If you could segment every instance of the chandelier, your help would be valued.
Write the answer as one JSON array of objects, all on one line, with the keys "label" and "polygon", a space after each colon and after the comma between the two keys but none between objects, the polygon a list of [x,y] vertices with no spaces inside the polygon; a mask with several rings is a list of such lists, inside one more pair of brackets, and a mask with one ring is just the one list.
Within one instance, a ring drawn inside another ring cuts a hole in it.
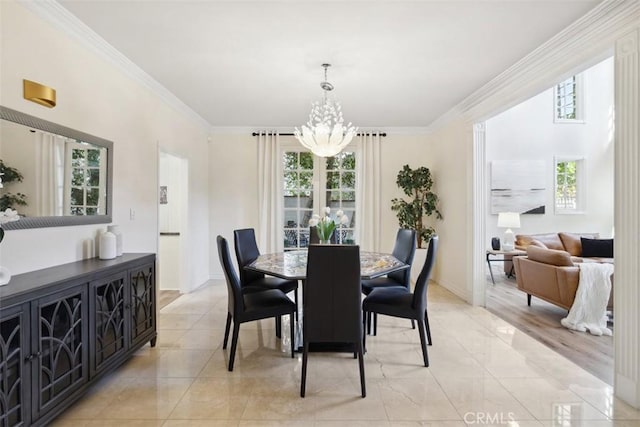
[{"label": "chandelier", "polygon": [[333,85],[327,81],[327,70],[332,64],[322,64],[324,71],[324,80],[319,84],[323,90],[323,100],[312,103],[312,109],[309,115],[309,120],[305,125],[301,126],[302,130],[295,128],[294,135],[302,145],[310,150],[316,155],[322,157],[330,157],[337,154],[350,143],[358,128],[349,123],[345,128],[340,104],[338,102],[328,99],[327,93],[334,89]]}]

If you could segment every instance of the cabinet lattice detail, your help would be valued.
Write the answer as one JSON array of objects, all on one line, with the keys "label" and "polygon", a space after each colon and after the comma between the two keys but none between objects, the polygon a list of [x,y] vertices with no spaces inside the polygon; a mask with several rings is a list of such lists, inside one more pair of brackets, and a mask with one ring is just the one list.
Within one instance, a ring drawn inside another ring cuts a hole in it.
[{"label": "cabinet lattice detail", "polygon": [[23,329],[23,324],[20,313],[19,313],[0,319],[0,426],[5,427],[21,425],[23,421],[23,404],[21,396],[22,384],[22,366],[21,362],[23,358],[21,340]]}]

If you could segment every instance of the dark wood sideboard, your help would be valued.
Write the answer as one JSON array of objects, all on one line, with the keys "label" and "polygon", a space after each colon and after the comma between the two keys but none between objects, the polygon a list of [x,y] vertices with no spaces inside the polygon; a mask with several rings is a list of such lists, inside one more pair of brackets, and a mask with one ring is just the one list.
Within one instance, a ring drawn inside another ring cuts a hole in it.
[{"label": "dark wood sideboard", "polygon": [[127,253],[113,260],[88,259],[14,276],[9,284],[0,288],[0,427],[46,425],[75,401],[100,377],[123,363],[137,350],[148,342],[155,347],[157,334],[155,254],[141,254]]}]

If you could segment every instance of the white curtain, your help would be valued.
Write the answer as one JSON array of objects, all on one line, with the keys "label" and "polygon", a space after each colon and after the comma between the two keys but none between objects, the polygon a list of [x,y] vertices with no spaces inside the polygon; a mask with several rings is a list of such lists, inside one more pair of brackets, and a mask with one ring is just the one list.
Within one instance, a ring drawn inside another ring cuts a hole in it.
[{"label": "white curtain", "polygon": [[258,169],[259,227],[256,231],[258,243],[261,253],[269,253],[282,251],[284,246],[281,234],[283,224],[281,203],[283,199],[280,178],[282,174],[281,163],[279,137],[276,132],[260,132],[257,137],[258,153]]},{"label": "white curtain", "polygon": [[41,132],[35,132],[36,146],[36,192],[35,199],[36,215],[41,216],[59,216],[64,214],[63,209],[64,179],[65,174],[64,167],[65,145],[64,138],[56,135],[48,134]]},{"label": "white curtain", "polygon": [[358,223],[356,241],[364,251],[380,251],[381,243],[381,203],[380,199],[381,193],[381,137],[379,133],[362,133],[358,136],[362,154],[357,167],[358,174],[357,183],[359,187],[357,201]]}]

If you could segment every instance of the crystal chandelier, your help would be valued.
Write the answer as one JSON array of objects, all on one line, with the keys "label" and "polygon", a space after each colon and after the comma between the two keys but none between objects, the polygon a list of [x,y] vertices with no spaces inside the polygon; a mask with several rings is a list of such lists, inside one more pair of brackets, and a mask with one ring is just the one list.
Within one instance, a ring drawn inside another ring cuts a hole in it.
[{"label": "crystal chandelier", "polygon": [[337,154],[350,143],[353,137],[357,132],[357,128],[350,123],[345,127],[340,104],[338,102],[328,99],[327,93],[334,88],[332,84],[327,81],[327,70],[332,64],[322,64],[324,71],[324,81],[319,84],[323,90],[323,100],[312,103],[312,109],[309,115],[309,120],[306,124],[302,126],[302,132],[296,127],[294,131],[295,136],[303,146],[309,149],[316,155],[322,157],[330,157]]}]

